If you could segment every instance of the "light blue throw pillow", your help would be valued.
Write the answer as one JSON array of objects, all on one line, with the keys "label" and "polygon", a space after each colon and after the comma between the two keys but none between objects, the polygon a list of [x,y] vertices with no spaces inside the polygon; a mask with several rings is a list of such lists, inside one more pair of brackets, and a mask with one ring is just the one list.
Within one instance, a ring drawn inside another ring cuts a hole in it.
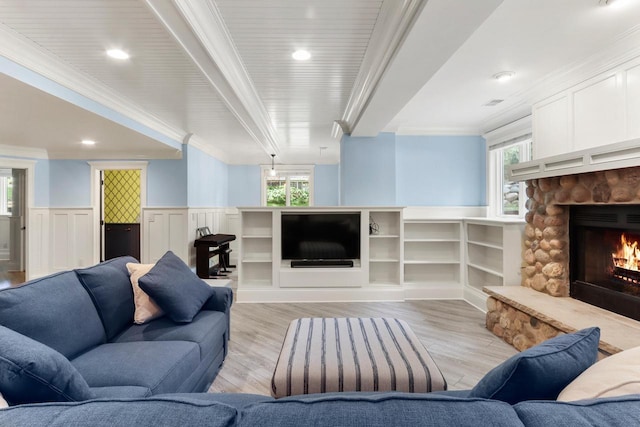
[{"label": "light blue throw pillow", "polygon": [[515,355],[486,374],[470,392],[469,397],[475,397],[500,400],[512,404],[528,400],[555,400],[561,391],[573,380],[597,360],[600,331],[599,327],[591,327],[574,333],[557,336],[527,350]]},{"label": "light blue throw pillow", "polygon": [[51,348],[28,337],[3,326],[0,326],[0,389],[3,396],[10,405],[15,405],[28,403],[51,402],[83,401],[95,397],[83,377],[63,355]]},{"label": "light blue throw pillow", "polygon": [[172,252],[168,251],[155,265],[149,272],[139,278],[138,282],[140,286],[174,322],[183,323],[191,322],[193,318],[201,309],[207,300],[213,295],[214,291],[211,287],[195,275],[187,265]]}]

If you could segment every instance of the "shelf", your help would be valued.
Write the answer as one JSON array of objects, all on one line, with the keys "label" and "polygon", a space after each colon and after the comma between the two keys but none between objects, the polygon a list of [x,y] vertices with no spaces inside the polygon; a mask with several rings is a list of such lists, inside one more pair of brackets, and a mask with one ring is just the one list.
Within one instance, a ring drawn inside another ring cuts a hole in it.
[{"label": "shelf", "polygon": [[422,264],[439,265],[458,265],[460,264],[460,260],[444,260],[440,261],[436,260],[405,260],[404,263],[406,265],[418,265]]},{"label": "shelf", "polygon": [[272,259],[270,255],[267,257],[248,257],[244,258],[241,262],[246,263],[272,263]]},{"label": "shelf", "polygon": [[468,262],[467,264],[468,266],[482,271],[493,275],[501,278],[504,277],[502,273],[492,269],[482,266]]},{"label": "shelf", "polygon": [[264,234],[266,235],[243,235],[242,238],[245,239],[271,239],[272,237],[272,235],[268,235]]},{"label": "shelf", "polygon": [[425,240],[432,241],[439,241],[443,240],[448,241],[460,241],[460,222],[426,221],[413,221],[404,223],[404,233],[405,241],[410,241],[414,240],[419,241]]},{"label": "shelf", "polygon": [[448,281],[450,282],[444,281],[409,281],[405,280],[404,285],[411,287],[411,286],[422,287],[436,284],[444,286],[452,286],[450,287],[460,286],[460,283],[456,281]]},{"label": "shelf", "polygon": [[487,224],[481,224],[467,223],[467,241],[480,242],[502,249],[503,245],[503,231],[502,224],[497,224],[493,225]]},{"label": "shelf", "polygon": [[370,258],[370,262],[375,263],[396,263],[400,261],[399,259],[395,258],[378,258],[374,259]]},{"label": "shelf", "polygon": [[454,283],[458,285],[460,284],[460,263],[443,264],[439,263],[427,264],[423,263],[419,264],[408,264],[405,262],[404,267],[404,283]]},{"label": "shelf", "polygon": [[401,237],[399,235],[391,234],[370,234],[369,237],[373,239],[378,239],[393,238],[397,238]]},{"label": "shelf", "polygon": [[405,238],[404,242],[420,242],[437,243],[441,242],[442,243],[446,243],[450,242],[459,243],[460,239],[456,238],[454,239],[438,238],[440,239],[432,238]]},{"label": "shelf", "polygon": [[404,259],[406,262],[413,261],[422,261],[440,263],[460,262],[461,256],[460,243],[455,241],[441,242],[422,242],[409,242],[405,241],[404,246]]},{"label": "shelf", "polygon": [[482,242],[470,240],[468,240],[467,243],[479,246],[501,250],[503,249],[501,245],[497,245],[492,243]]}]

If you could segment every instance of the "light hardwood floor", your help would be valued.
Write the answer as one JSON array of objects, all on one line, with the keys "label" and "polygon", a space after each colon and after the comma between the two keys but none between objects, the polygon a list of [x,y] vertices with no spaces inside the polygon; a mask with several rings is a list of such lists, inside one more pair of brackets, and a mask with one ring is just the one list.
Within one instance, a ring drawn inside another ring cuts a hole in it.
[{"label": "light hardwood floor", "polygon": [[219,374],[210,388],[209,392],[239,392],[269,395],[271,378],[287,327],[291,320],[302,317],[394,317],[406,320],[437,363],[447,381],[450,390],[472,388],[485,373],[517,352],[517,351],[484,328],[484,314],[464,301],[456,300],[431,301],[347,303],[233,304],[231,315],[231,336],[229,353]]}]

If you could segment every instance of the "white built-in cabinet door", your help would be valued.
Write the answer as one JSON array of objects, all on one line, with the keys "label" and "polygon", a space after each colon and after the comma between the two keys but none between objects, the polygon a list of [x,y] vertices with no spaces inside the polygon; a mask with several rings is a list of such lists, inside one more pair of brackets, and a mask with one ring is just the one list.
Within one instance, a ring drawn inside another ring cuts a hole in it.
[{"label": "white built-in cabinet door", "polygon": [[536,103],[532,106],[533,124],[533,159],[540,159],[557,155],[601,146],[640,137],[640,57],[607,71],[603,72],[565,90]]}]

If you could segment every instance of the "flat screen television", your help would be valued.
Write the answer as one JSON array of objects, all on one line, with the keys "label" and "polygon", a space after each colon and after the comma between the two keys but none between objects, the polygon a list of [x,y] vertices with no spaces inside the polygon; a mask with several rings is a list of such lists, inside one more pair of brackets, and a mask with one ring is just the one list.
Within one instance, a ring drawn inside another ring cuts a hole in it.
[{"label": "flat screen television", "polygon": [[360,213],[348,213],[285,213],[281,214],[282,260],[355,260],[360,258]]}]

